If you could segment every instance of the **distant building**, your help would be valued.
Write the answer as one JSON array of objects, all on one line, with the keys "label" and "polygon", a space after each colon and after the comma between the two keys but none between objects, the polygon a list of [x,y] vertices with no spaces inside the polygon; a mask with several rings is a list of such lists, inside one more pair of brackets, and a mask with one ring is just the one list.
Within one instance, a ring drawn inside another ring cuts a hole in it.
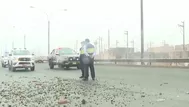
[{"label": "distant building", "polygon": [[147,49],[147,52],[160,53],[169,53],[173,51],[174,51],[174,46],[171,46],[167,44],[165,44],[165,45],[157,47],[152,47]]}]

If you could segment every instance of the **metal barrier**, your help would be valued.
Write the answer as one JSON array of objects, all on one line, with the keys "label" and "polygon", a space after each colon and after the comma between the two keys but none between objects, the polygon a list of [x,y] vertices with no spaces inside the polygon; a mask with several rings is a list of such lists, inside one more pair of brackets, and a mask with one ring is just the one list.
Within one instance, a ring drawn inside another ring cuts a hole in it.
[{"label": "metal barrier", "polygon": [[156,62],[169,63],[189,63],[189,59],[95,59],[95,62],[116,62],[114,63],[119,62],[151,62],[151,63],[155,62],[158,63]]},{"label": "metal barrier", "polygon": [[[95,64],[100,65],[109,65],[109,64],[113,65],[117,65],[132,66],[149,66],[153,67],[151,66],[162,67],[189,67],[189,59],[95,59]],[[43,60],[43,61],[47,62],[45,61],[49,62],[47,60]],[[143,62],[142,64],[140,63]]]},{"label": "metal barrier", "polygon": [[180,67],[178,68],[183,67],[187,67],[188,69],[189,65],[189,59],[104,59],[106,60],[100,59],[95,59],[95,64],[100,65],[98,64],[103,65],[109,65],[109,64],[113,65],[117,65],[132,66],[142,66],[157,67]]}]

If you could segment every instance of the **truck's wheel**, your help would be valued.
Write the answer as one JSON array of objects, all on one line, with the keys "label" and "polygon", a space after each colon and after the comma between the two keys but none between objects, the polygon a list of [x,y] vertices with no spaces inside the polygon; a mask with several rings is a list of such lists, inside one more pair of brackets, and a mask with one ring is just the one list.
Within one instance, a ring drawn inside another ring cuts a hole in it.
[{"label": "truck's wheel", "polygon": [[77,69],[81,69],[80,65],[77,65]]},{"label": "truck's wheel", "polygon": [[66,69],[69,69],[69,66],[66,66]]},{"label": "truck's wheel", "polygon": [[35,66],[34,66],[30,68],[32,72],[33,71],[35,70]]}]

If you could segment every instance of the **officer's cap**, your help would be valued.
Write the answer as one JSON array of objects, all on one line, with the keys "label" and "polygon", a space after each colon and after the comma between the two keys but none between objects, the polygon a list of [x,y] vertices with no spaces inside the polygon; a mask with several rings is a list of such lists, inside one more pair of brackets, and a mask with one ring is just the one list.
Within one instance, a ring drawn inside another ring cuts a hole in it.
[{"label": "officer's cap", "polygon": [[90,42],[90,40],[89,39],[85,39],[85,42]]}]

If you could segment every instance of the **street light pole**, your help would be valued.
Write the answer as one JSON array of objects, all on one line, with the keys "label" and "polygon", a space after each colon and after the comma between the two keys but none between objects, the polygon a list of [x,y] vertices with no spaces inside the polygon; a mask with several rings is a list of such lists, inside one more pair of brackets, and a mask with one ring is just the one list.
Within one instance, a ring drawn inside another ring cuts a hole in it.
[{"label": "street light pole", "polygon": [[24,50],[26,47],[26,35],[24,35]]},{"label": "street light pole", "polygon": [[[42,11],[46,16],[47,17],[48,25],[48,54],[50,54],[50,22],[49,15],[46,13],[48,12]],[[35,8],[37,7],[31,6],[29,7],[31,8]],[[64,11],[67,11],[67,9],[64,9]]]},{"label": "street light pole", "polygon": [[110,48],[110,30],[108,28],[108,51]]},{"label": "street light pole", "polygon": [[185,51],[185,22],[183,20],[182,25],[180,24],[178,24],[179,27],[183,27],[182,28],[183,32],[182,30],[183,36],[183,51]]},{"label": "street light pole", "polygon": [[[50,54],[50,20],[48,18],[48,54]],[[48,16],[47,15],[47,17],[48,17]]]},{"label": "street light pole", "polygon": [[[141,59],[145,58],[144,57],[144,29],[143,16],[143,0],[141,0],[141,5],[140,3],[141,7]],[[144,65],[144,63],[145,62],[141,61],[141,65]]]},{"label": "street light pole", "polygon": [[128,49],[129,51],[128,46],[128,31],[125,31],[126,39],[127,39],[127,43],[126,54],[126,58],[128,58]]},{"label": "street light pole", "polygon": [[12,49],[14,49],[14,41],[12,41]]}]

